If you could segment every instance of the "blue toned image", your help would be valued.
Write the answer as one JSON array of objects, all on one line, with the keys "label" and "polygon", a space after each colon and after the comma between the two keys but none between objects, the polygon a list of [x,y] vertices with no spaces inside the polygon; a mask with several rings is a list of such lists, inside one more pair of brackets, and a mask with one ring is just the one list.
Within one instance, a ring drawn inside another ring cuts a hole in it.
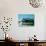
[{"label": "blue toned image", "polygon": [[34,26],[34,17],[35,19],[34,14],[18,14],[18,22],[20,26]]}]

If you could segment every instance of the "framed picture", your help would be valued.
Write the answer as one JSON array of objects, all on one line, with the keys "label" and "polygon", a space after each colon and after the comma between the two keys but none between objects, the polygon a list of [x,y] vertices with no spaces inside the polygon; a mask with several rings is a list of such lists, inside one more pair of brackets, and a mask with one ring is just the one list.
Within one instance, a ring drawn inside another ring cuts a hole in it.
[{"label": "framed picture", "polygon": [[35,17],[34,14],[18,14],[18,22],[19,26],[34,26],[34,21]]}]

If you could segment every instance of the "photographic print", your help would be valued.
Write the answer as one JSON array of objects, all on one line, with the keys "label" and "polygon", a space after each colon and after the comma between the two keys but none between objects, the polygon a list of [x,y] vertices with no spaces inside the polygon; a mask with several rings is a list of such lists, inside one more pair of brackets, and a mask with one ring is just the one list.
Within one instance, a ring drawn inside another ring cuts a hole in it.
[{"label": "photographic print", "polygon": [[34,14],[18,14],[18,22],[19,26],[34,26]]}]

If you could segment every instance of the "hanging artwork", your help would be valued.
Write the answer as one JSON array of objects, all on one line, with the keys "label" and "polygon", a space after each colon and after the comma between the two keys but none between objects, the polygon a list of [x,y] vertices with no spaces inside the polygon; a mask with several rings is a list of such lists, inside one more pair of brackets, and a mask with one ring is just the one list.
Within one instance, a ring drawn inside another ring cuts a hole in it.
[{"label": "hanging artwork", "polygon": [[43,2],[43,0],[29,0],[30,5],[35,8],[37,8],[41,6]]},{"label": "hanging artwork", "polygon": [[18,14],[18,20],[19,26],[34,26],[34,15],[32,14]]}]

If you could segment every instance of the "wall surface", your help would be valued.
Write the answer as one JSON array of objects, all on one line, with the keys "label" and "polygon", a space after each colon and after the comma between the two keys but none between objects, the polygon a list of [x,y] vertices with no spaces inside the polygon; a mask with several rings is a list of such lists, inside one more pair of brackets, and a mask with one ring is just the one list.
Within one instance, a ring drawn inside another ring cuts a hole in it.
[{"label": "wall surface", "polygon": [[[28,0],[0,0],[0,19],[4,17],[4,16],[8,17],[12,17],[13,18],[12,23],[12,27],[11,25],[10,31],[6,32],[10,35],[8,36],[14,38],[12,39],[21,40],[28,40],[29,38],[30,37],[31,38],[35,33],[37,35],[37,39],[42,40],[46,40],[45,36],[46,38],[45,34],[46,35],[45,31],[46,33],[45,28],[45,21],[46,11],[46,7],[43,3],[43,6],[38,8],[35,8],[31,7]],[[18,24],[17,14],[23,14],[21,13],[25,13],[30,14],[28,13],[33,14],[35,15],[35,26],[33,27],[19,27]],[[4,39],[5,38],[1,36],[3,36],[2,33],[4,34],[3,31],[0,31],[0,36],[1,34],[0,39]],[[0,30],[1,30],[1,29],[0,28]]]}]

